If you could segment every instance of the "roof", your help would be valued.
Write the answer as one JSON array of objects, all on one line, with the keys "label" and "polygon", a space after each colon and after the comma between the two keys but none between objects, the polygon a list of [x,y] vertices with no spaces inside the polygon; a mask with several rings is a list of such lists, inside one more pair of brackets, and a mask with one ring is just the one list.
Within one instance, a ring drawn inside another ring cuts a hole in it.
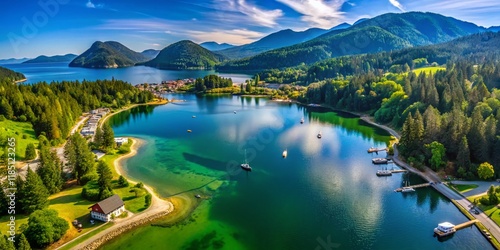
[{"label": "roof", "polygon": [[455,226],[455,225],[448,222],[442,222],[444,223],[439,223],[438,226],[444,228],[451,228]]},{"label": "roof", "polygon": [[115,210],[124,205],[124,203],[122,199],[116,194],[114,194],[114,195],[93,205],[92,207],[99,206],[101,211],[105,214],[108,214]]}]

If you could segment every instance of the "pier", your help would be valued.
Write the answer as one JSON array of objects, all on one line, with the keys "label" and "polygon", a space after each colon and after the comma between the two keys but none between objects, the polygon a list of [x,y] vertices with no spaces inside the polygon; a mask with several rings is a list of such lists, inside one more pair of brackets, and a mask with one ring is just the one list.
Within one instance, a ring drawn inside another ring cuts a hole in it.
[{"label": "pier", "polygon": [[408,172],[408,170],[400,169],[392,169],[394,170],[389,170],[393,173],[404,173]]},{"label": "pier", "polygon": [[[427,187],[431,185],[430,183],[422,183],[424,184],[420,184],[408,186],[405,188],[412,188],[414,189],[418,188]],[[404,189],[402,188],[398,188],[393,191],[397,192],[400,192]]]},{"label": "pier", "polygon": [[458,230],[469,227],[473,225],[478,222],[480,221],[476,219],[475,219],[473,220],[472,220],[462,223],[458,225],[455,225],[455,230]]}]

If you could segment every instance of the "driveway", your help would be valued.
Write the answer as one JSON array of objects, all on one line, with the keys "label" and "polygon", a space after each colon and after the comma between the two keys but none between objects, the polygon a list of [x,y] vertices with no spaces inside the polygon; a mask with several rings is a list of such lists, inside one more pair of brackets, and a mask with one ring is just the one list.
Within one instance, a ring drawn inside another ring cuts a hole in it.
[{"label": "driveway", "polygon": [[500,185],[500,183],[499,183],[495,181],[455,181],[457,180],[451,182],[454,184],[458,184],[467,185],[473,184],[478,185],[478,187],[469,191],[461,193],[465,196],[468,197],[468,196],[472,196],[480,194],[487,192],[491,185],[497,186]]}]

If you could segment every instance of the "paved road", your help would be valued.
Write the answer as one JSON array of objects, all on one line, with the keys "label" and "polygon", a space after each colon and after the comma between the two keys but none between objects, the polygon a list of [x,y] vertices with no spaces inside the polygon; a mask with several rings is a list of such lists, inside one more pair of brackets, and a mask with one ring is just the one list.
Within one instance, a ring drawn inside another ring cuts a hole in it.
[{"label": "paved road", "polygon": [[[442,184],[438,184],[432,185],[435,189],[447,197],[454,200],[464,208],[469,211],[473,204],[469,201],[463,196],[458,194],[450,189],[446,185]],[[477,215],[473,213],[470,214],[481,222],[485,227],[489,229],[490,233],[497,239],[500,239],[500,228],[488,217],[489,216],[477,208],[481,213]],[[462,223],[463,222],[450,222],[454,224]]]}]

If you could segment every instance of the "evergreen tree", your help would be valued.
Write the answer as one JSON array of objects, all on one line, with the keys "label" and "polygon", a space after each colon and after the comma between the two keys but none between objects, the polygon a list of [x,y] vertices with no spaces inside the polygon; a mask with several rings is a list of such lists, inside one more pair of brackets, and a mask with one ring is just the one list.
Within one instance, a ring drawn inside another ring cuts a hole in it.
[{"label": "evergreen tree", "polygon": [[467,140],[466,136],[462,137],[461,143],[459,145],[457,159],[457,165],[459,168],[462,167],[466,170],[468,171],[470,167],[471,163],[470,158],[470,152]]},{"label": "evergreen tree", "polygon": [[30,160],[35,159],[36,155],[36,152],[35,147],[33,143],[29,143],[26,148],[25,153],[25,160]]},{"label": "evergreen tree", "polygon": [[98,127],[94,136],[94,143],[98,149],[102,147],[104,143],[102,142],[104,141],[103,132],[101,128],[102,127]]},{"label": "evergreen tree", "polygon": [[8,239],[7,236],[5,236],[0,233],[0,249],[5,250],[16,250],[16,249],[13,242]]},{"label": "evergreen tree", "polygon": [[400,150],[403,155],[407,155],[411,150],[411,145],[412,141],[411,134],[411,129],[413,126],[413,118],[411,114],[411,112],[407,117],[404,123],[402,128],[401,137],[399,141],[399,146]]},{"label": "evergreen tree", "polygon": [[40,177],[43,183],[51,195],[58,192],[62,189],[63,182],[62,177],[62,164],[57,156],[56,152],[50,150],[50,148],[46,146],[42,146],[40,150],[40,166],[37,170],[37,173]]},{"label": "evergreen tree", "polygon": [[99,176],[98,180],[99,188],[99,195],[101,200],[106,198],[112,195],[111,190],[111,185],[112,177],[113,179],[112,173],[108,165],[103,161],[99,161],[98,164],[97,168],[97,172]]},{"label": "evergreen tree", "polygon": [[68,166],[72,167],[72,171],[79,184],[83,176],[93,172],[94,170],[94,166],[95,158],[88,145],[85,139],[76,133],[71,135],[65,147],[65,154],[67,161]]},{"label": "evergreen tree", "polygon": [[48,201],[49,193],[43,183],[39,176],[29,168],[26,176],[26,180],[23,185],[21,192],[23,197],[21,201],[22,203],[22,210],[27,213],[31,213],[37,210],[42,209],[48,207],[49,203]]},{"label": "evergreen tree", "polygon": [[430,143],[433,141],[437,141],[440,139],[439,136],[441,132],[441,119],[439,111],[436,109],[431,105],[429,106],[428,106],[423,115],[424,127],[425,132],[424,135],[424,143]]},{"label": "evergreen tree", "polygon": [[257,86],[258,86],[258,85],[260,81],[260,77],[258,73],[255,77],[255,81],[254,85]]},{"label": "evergreen tree", "polygon": [[250,83],[247,83],[246,86],[246,90],[245,88],[246,92],[247,93],[251,93],[252,91],[252,87]]},{"label": "evergreen tree", "polygon": [[485,128],[483,118],[479,109],[474,109],[471,118],[471,124],[469,132],[467,137],[470,148],[472,159],[476,162],[483,162],[487,160],[487,147],[485,135]]},{"label": "evergreen tree", "polygon": [[17,242],[17,250],[30,250],[32,249],[27,239],[23,233],[22,232]]},{"label": "evergreen tree", "polygon": [[122,187],[127,187],[129,186],[129,182],[121,175],[120,174],[118,181],[119,186]]},{"label": "evergreen tree", "polygon": [[114,133],[111,127],[108,123],[104,123],[102,127],[103,140],[102,143],[105,148],[114,148],[115,144],[114,139]]},{"label": "evergreen tree", "polygon": [[411,129],[412,146],[412,150],[419,151],[421,152],[423,148],[422,144],[424,133],[424,126],[423,119],[419,111],[417,109],[415,116]]}]

